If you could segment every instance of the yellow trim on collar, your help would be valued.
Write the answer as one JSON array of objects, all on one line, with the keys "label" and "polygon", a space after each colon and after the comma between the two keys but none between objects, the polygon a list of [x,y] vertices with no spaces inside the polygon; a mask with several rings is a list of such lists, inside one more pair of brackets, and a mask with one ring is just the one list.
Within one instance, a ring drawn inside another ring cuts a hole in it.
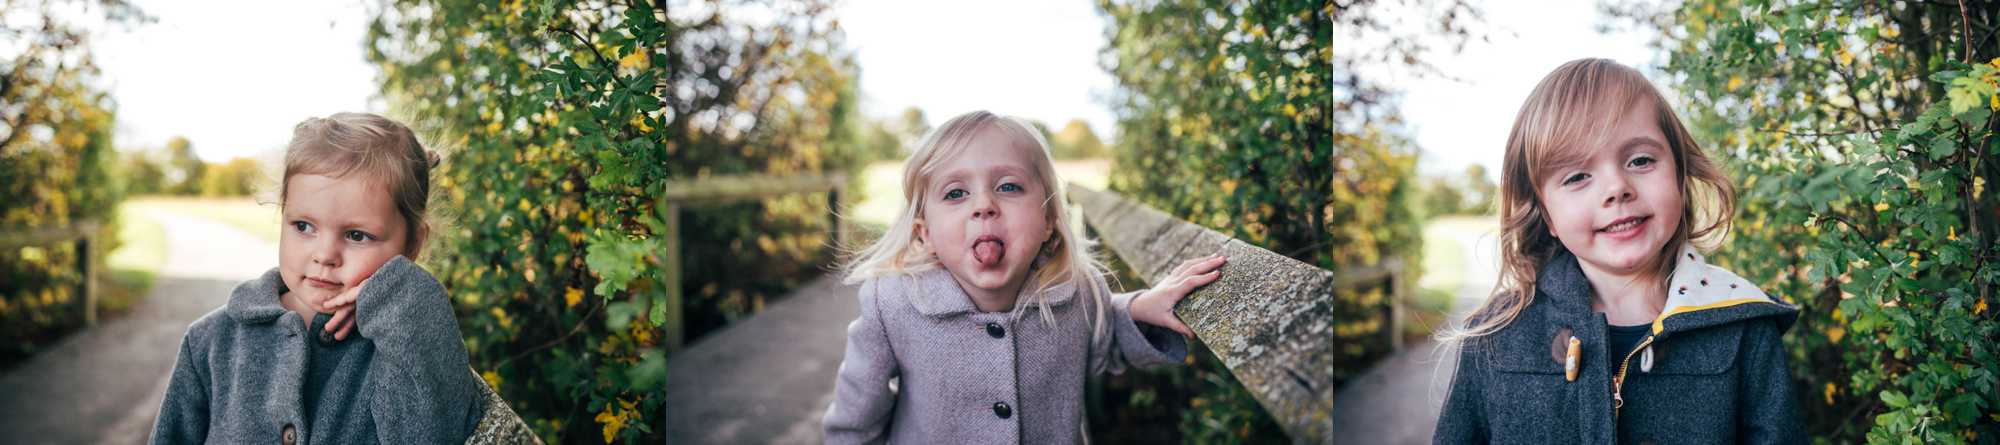
[{"label": "yellow trim on collar", "polygon": [[1662,332],[1664,320],[1669,316],[1679,314],[1739,305],[1749,303],[1769,303],[1773,301],[1766,298],[1741,298],[1700,305],[1677,307],[1660,315],[1652,324],[1652,332],[1656,335]]}]

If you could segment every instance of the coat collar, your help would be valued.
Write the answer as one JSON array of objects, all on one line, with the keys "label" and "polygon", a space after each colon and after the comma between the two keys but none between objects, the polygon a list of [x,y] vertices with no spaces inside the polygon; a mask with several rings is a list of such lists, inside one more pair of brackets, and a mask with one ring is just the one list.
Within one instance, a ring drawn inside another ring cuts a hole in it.
[{"label": "coat collar", "polygon": [[[1789,328],[1797,316],[1797,308],[1773,299],[1748,280],[1720,267],[1707,263],[1706,258],[1691,246],[1684,246],[1668,282],[1666,304],[1652,325],[1652,333],[1659,334],[1674,331],[1684,331],[1757,317],[1778,317],[1781,332]],[[1560,312],[1572,314],[1591,314],[1593,292],[1574,255],[1562,248],[1543,268],[1537,282],[1537,291],[1546,296]]]},{"label": "coat collar", "polygon": [[245,324],[259,324],[270,323],[287,312],[280,302],[279,296],[287,291],[278,268],[273,267],[257,278],[240,284],[233,290],[224,310],[235,321]]},{"label": "coat collar", "polygon": [[[908,275],[917,291],[911,297],[912,304],[922,313],[933,318],[941,318],[963,313],[975,313],[979,312],[970,297],[944,267],[934,267]],[[1068,303],[1077,291],[1073,280],[1051,286],[1041,292],[1043,303],[1038,302],[1030,285],[1025,284],[1017,301],[1017,313],[1029,306],[1044,304],[1050,307],[1057,307]],[[1032,269],[1028,275],[1033,275]]]}]

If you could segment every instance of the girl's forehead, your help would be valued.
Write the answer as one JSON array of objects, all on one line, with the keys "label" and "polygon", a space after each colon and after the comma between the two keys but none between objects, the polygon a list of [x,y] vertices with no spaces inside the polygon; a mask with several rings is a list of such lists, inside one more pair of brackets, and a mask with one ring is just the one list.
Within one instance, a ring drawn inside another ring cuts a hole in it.
[{"label": "girl's forehead", "polygon": [[392,223],[400,219],[393,198],[385,184],[358,173],[351,173],[337,177],[323,174],[299,173],[286,178],[287,183],[283,200],[284,213],[295,215],[303,214],[320,218],[337,218],[362,222]]},{"label": "girl's forehead", "polygon": [[1022,175],[1038,179],[1036,159],[1024,146],[1002,138],[979,138],[939,160],[926,176],[932,181],[959,179],[975,176]]}]

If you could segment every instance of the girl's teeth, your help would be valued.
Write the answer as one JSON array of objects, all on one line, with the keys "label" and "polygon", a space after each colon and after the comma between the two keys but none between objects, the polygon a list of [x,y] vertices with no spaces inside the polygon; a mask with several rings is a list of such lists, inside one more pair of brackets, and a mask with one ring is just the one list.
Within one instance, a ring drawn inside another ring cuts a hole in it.
[{"label": "girl's teeth", "polygon": [[1602,231],[1611,232],[1621,231],[1635,226],[1643,220],[1639,219],[1617,224],[1612,226],[1607,227]]}]

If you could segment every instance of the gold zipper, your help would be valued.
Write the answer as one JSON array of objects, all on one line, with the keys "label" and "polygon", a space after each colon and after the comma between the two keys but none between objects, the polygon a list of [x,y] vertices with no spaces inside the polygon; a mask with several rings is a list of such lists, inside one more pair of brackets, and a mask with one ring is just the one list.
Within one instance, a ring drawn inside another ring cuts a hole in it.
[{"label": "gold zipper", "polygon": [[1620,366],[1617,374],[1614,378],[1614,418],[1617,417],[1622,406],[1623,401],[1622,396],[1622,385],[1629,369],[1629,363],[1633,356],[1639,353],[1649,346],[1654,340],[1654,335],[1648,335],[1645,339],[1629,352]]}]

